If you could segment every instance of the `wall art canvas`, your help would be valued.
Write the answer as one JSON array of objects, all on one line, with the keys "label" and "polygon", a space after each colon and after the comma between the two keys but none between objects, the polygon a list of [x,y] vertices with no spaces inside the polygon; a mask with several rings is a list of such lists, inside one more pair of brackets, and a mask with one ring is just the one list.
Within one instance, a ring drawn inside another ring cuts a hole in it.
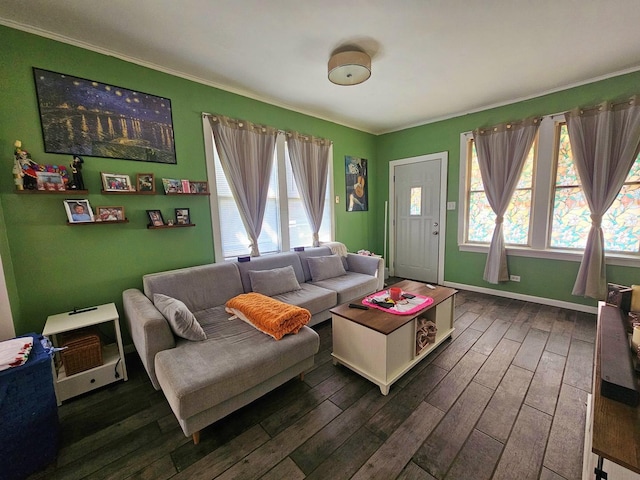
[{"label": "wall art canvas", "polygon": [[33,68],[45,148],[44,152],[102,157],[172,164],[176,163],[171,104],[169,99],[103,83],[45,70]]},{"label": "wall art canvas", "polygon": [[368,196],[367,173],[367,160],[357,157],[349,156],[345,156],[345,172],[346,194],[346,206],[348,212],[357,211],[368,211]]}]

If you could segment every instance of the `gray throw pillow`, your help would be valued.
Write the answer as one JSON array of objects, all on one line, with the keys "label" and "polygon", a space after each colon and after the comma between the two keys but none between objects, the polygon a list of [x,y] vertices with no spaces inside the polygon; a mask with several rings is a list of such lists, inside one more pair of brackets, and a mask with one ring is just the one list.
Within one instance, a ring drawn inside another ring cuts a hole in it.
[{"label": "gray throw pillow", "polygon": [[307,259],[312,281],[319,281],[345,275],[346,273],[341,257],[337,255],[328,256],[308,257]]},{"label": "gray throw pillow", "polygon": [[259,271],[253,270],[248,271],[253,292],[260,293],[267,296],[273,296],[301,289],[292,266],[287,266],[285,267]]},{"label": "gray throw pillow", "polygon": [[188,340],[199,341],[207,339],[205,332],[193,314],[186,306],[183,302],[174,298],[160,294],[154,294],[153,298],[153,302],[156,307],[167,320],[173,333],[178,336]]}]

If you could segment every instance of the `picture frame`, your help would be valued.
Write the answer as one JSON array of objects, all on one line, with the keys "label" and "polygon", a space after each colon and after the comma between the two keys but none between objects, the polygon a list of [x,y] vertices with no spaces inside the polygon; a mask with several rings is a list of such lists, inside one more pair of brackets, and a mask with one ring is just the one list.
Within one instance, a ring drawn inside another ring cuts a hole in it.
[{"label": "picture frame", "polygon": [[181,181],[182,187],[182,192],[185,193],[190,193],[190,181],[186,179],[182,179]]},{"label": "picture frame", "polygon": [[124,206],[96,206],[95,221],[98,222],[123,221],[126,219],[125,214],[125,210]]},{"label": "picture frame", "polygon": [[368,211],[368,180],[367,167],[368,161],[362,158],[351,156],[345,156],[345,170],[346,200],[346,208],[347,212],[362,211]]},{"label": "picture frame", "polygon": [[103,188],[104,192],[128,192],[135,191],[130,179],[129,175],[108,173],[101,172]]},{"label": "picture frame", "polygon": [[190,213],[190,212],[189,208],[176,208],[175,210],[176,224],[179,225],[187,225],[191,224]]},{"label": "picture frame", "polygon": [[153,173],[138,173],[136,179],[136,187],[138,192],[144,192],[155,193],[156,189],[155,182],[155,177]]},{"label": "picture frame", "polygon": [[88,199],[68,199],[63,201],[68,220],[68,223],[90,223],[96,221]]},{"label": "picture frame", "polygon": [[171,103],[170,99],[96,81],[33,67],[33,71],[44,143],[44,152],[172,164],[177,164]]},{"label": "picture frame", "polygon": [[164,226],[165,224],[162,214],[160,210],[146,210],[147,213],[149,218],[150,224],[150,226],[158,227],[159,226]]},{"label": "picture frame", "polygon": [[191,181],[190,184],[190,193],[195,194],[208,194],[209,192],[208,182],[204,181]]},{"label": "picture frame", "polygon": [[36,174],[36,186],[37,190],[46,191],[65,191],[66,187],[61,174],[57,172],[39,171]]},{"label": "picture frame", "polygon": [[163,178],[162,181],[165,193],[168,194],[183,193],[182,188],[182,184],[181,180],[177,179]]}]

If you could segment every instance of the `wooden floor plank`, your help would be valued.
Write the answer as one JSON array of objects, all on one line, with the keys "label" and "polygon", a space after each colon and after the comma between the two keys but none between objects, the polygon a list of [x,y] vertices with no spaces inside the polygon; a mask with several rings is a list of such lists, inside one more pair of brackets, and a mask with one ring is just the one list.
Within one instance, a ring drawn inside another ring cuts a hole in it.
[{"label": "wooden floor plank", "polygon": [[427,401],[443,411],[447,411],[451,407],[473,378],[486,360],[486,356],[470,350],[436,387],[427,398]]},{"label": "wooden floor plank", "polygon": [[511,340],[503,338],[480,369],[474,378],[474,381],[494,390],[496,389],[510,365],[521,344]]},{"label": "wooden floor plank", "polygon": [[367,461],[351,479],[356,480],[386,480],[397,477],[422,443],[436,426],[444,414],[439,410],[426,402],[422,402],[411,415],[384,443]]},{"label": "wooden floor plank", "polygon": [[405,467],[401,473],[396,480],[435,480],[437,479],[412,462],[409,462]]},{"label": "wooden floor plank", "polygon": [[475,383],[471,383],[448,412],[433,432],[414,455],[413,460],[416,464],[437,478],[443,478],[456,457],[462,448],[493,393],[491,389]]},{"label": "wooden floor plank", "polygon": [[218,477],[219,480],[232,480],[241,478],[245,480],[257,479],[283,460],[296,448],[327,424],[341,412],[339,408],[327,400],[276,436],[253,451],[240,462],[235,464]]},{"label": "wooden floor plank", "polygon": [[455,330],[452,335],[452,338],[455,339],[463,332],[477,319],[479,315],[473,312],[463,312],[454,322],[454,326]]},{"label": "wooden floor plank", "polygon": [[542,355],[525,399],[525,403],[530,406],[550,415],[554,414],[556,404],[562,381],[566,358],[560,355],[545,351]]},{"label": "wooden floor plank", "polygon": [[451,370],[456,364],[467,352],[480,337],[483,334],[479,330],[467,329],[450,344],[447,349],[438,356],[432,363],[433,364],[447,370]]},{"label": "wooden floor plank", "polygon": [[593,358],[594,356],[594,344],[580,340],[572,339],[567,362],[563,383],[579,388],[586,392],[590,392],[592,388]]},{"label": "wooden floor plank", "polygon": [[301,480],[305,478],[304,474],[291,459],[288,457],[283,460],[271,470],[261,477],[261,480]]},{"label": "wooden floor plank", "polygon": [[504,446],[504,445],[485,434],[477,430],[473,430],[466,443],[447,474],[444,480],[468,480],[471,476],[475,480],[490,480]]},{"label": "wooden floor plank", "polygon": [[537,480],[541,471],[545,449],[551,424],[552,417],[527,406],[523,405],[496,469],[493,480]]},{"label": "wooden floor plank", "polygon": [[472,347],[473,350],[488,356],[492,353],[495,348],[511,325],[510,323],[499,319],[496,319]]},{"label": "wooden floor plank", "polygon": [[584,425],[586,417],[586,405],[588,392],[563,383],[561,389],[544,460],[544,466],[564,477],[568,480],[580,480],[583,458],[580,448],[584,445],[584,429],[575,428],[576,425]]},{"label": "wooden floor plank", "polygon": [[496,319],[494,313],[492,316],[491,312],[483,312],[468,328],[483,332],[487,330]]},{"label": "wooden floor plank", "polygon": [[504,444],[507,441],[513,425],[517,417],[523,401],[534,373],[516,366],[512,365],[509,368],[502,381],[496,390],[479,421],[476,428]]},{"label": "wooden floor plank", "polygon": [[533,371],[536,369],[538,362],[543,351],[549,334],[541,330],[531,328],[527,334],[520,348],[513,361],[514,365]]}]

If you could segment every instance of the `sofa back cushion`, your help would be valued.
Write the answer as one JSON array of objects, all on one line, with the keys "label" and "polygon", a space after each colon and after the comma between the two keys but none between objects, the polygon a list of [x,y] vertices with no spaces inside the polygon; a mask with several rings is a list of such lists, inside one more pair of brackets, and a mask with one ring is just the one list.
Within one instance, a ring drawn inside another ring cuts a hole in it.
[{"label": "sofa back cushion", "polygon": [[260,293],[266,296],[272,296],[290,292],[296,290],[300,290],[300,285],[296,277],[295,272],[292,266],[289,265],[284,267],[267,270],[250,270],[248,272],[251,282],[251,287],[253,292]]},{"label": "sofa back cushion", "polygon": [[181,300],[191,312],[197,312],[223,304],[230,298],[243,293],[242,283],[238,269],[233,261],[186,268],[146,275],[143,276],[143,286],[145,295],[152,300],[155,294],[161,294]]},{"label": "sofa back cushion", "polygon": [[251,257],[250,261],[244,262],[239,262],[235,263],[239,271],[244,293],[252,292],[252,287],[251,280],[249,274],[250,271],[264,271],[289,266],[293,267],[297,281],[304,284],[305,279],[300,260],[297,254],[292,252],[285,252],[272,255],[268,255],[257,257]]},{"label": "sofa back cushion", "polygon": [[[331,249],[328,247],[317,247],[313,248],[307,248],[301,252],[297,252],[301,262],[304,275],[304,282],[311,282],[312,278],[307,259],[310,257],[326,256],[330,256],[333,254]],[[345,257],[340,257],[343,263],[345,270],[348,270],[348,266]]]}]

